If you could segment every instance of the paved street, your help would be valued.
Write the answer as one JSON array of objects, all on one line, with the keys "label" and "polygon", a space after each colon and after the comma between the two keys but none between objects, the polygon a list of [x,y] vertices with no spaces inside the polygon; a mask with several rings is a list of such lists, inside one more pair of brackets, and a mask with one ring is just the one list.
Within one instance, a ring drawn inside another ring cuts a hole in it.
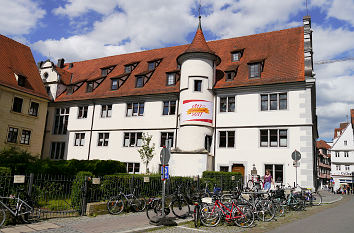
[{"label": "paved street", "polygon": [[[240,232],[244,230],[238,227],[223,225],[212,228],[203,227],[196,230],[191,223],[186,223],[192,219],[183,220],[179,220],[179,226],[175,227],[171,227],[157,228],[149,224],[145,212],[143,213],[129,213],[116,216],[110,215],[102,215],[95,217],[76,217],[52,219],[34,224],[11,226],[2,229],[2,232],[7,233],[32,232],[49,233],[60,233],[65,232],[82,233],[105,232],[103,233],[126,232],[135,232],[152,231],[157,233],[180,232]],[[350,229],[354,229],[353,213],[354,205],[354,196],[350,196],[337,203],[321,207],[310,208],[305,212],[291,212],[284,218],[279,218],[279,221],[270,223],[257,223],[257,226],[251,229],[245,229],[249,232],[264,232],[274,228],[273,232],[285,232],[289,233],[294,232],[354,232]],[[325,202],[332,202],[341,198],[341,195],[335,195],[328,193],[322,193]],[[309,215],[302,219],[303,215]],[[181,225],[184,221],[185,225]]]}]

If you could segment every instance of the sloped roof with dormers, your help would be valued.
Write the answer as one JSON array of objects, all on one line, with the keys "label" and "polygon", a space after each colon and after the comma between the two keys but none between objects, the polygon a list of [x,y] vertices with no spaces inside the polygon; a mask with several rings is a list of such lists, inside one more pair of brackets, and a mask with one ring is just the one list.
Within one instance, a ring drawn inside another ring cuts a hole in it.
[{"label": "sloped roof with dormers", "polygon": [[[6,86],[13,89],[47,99],[49,99],[32,54],[31,49],[27,46],[20,43],[2,35],[0,35],[0,85]],[[25,77],[25,86],[19,86],[15,76],[15,74]]]},{"label": "sloped roof with dormers", "polygon": [[[207,47],[198,38],[198,50],[207,48],[221,59],[221,63],[216,68],[216,78],[214,89],[237,87],[293,82],[301,82],[305,81],[304,70],[304,34],[303,27],[298,27],[283,30],[227,39],[206,42]],[[65,101],[89,99],[166,93],[179,92],[179,82],[174,86],[166,86],[166,74],[170,72],[179,73],[176,58],[190,49],[194,49],[190,44],[177,46],[106,57],[77,62],[73,62],[70,69],[68,63],[64,65],[64,70],[72,74],[71,81],[73,83],[83,82],[91,80],[95,80],[101,76],[101,68],[114,66],[113,70],[109,73],[93,92],[86,93],[86,83],[69,96],[64,91],[55,101]],[[260,61],[263,65],[263,70],[260,78],[249,79],[249,70],[248,63]],[[111,90],[111,83],[112,78],[118,78],[123,76],[127,78],[123,85],[116,90]],[[143,87],[136,88],[136,75],[144,75],[148,76],[146,83]],[[231,51],[242,50],[242,56],[239,61],[231,62]],[[225,71],[230,71],[234,66],[236,73],[235,78],[231,81],[226,81],[226,76]],[[125,65],[137,63],[136,68],[129,74],[125,76]],[[160,61],[155,69],[151,71],[148,70],[148,63],[156,60]],[[196,37],[201,38],[202,31],[197,30]]]}]

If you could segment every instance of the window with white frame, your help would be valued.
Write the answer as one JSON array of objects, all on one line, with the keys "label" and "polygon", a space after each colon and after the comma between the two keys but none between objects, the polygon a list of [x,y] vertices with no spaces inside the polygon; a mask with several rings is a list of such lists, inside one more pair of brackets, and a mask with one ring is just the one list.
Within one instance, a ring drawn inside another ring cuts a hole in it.
[{"label": "window with white frame", "polygon": [[176,84],[176,73],[167,73],[167,80],[166,85],[168,86],[172,86]]},{"label": "window with white frame", "polygon": [[239,51],[235,51],[237,52],[232,52],[231,55],[231,60],[232,62],[239,61],[241,57],[241,52]]},{"label": "window with white frame", "polygon": [[336,165],[336,170],[339,171],[341,170],[341,165]]},{"label": "window with white frame", "polygon": [[340,157],[340,153],[339,152],[335,152],[335,157]]},{"label": "window with white frame", "polygon": [[347,152],[344,152],[344,157],[349,157],[349,152],[345,151]]},{"label": "window with white frame", "polygon": [[21,144],[29,145],[30,144],[30,140],[31,132],[30,130],[24,130],[23,128],[21,136],[20,143]]},{"label": "window with white frame", "polygon": [[281,164],[265,164],[265,171],[268,170],[269,170],[271,175],[272,175],[274,182],[279,183],[283,183],[283,173],[284,175],[283,165]]},{"label": "window with white frame", "polygon": [[347,144],[347,140],[344,140],[344,144],[346,147]]},{"label": "window with white frame", "polygon": [[176,101],[174,100],[172,101],[163,101],[163,115],[175,115],[176,107]]},{"label": "window with white frame", "polygon": [[345,170],[348,171],[350,170],[350,165],[345,165]]},{"label": "window with white frame", "polygon": [[88,110],[88,106],[79,106],[78,109],[78,117],[76,118],[81,119],[87,118]]},{"label": "window with white frame", "polygon": [[123,163],[125,164],[127,173],[133,174],[141,172],[140,171],[140,163],[127,162]]},{"label": "window with white frame", "polygon": [[199,92],[201,92],[202,86],[202,80],[194,80],[194,91]]},{"label": "window with white frame", "polygon": [[235,131],[219,131],[219,147],[234,147],[235,145]]},{"label": "window with white frame", "polygon": [[287,108],[287,93],[277,93],[275,94],[261,94],[261,111],[276,110],[286,110]]},{"label": "window with white frame", "polygon": [[234,112],[235,110],[235,96],[229,96],[225,97],[220,97],[220,112]]},{"label": "window with white frame", "polygon": [[135,103],[127,103],[127,112],[126,116],[130,117],[133,116],[143,116],[144,112],[144,102],[137,102]]},{"label": "window with white frame", "polygon": [[18,128],[10,127],[9,126],[7,138],[7,142],[13,143],[17,143],[18,133]]},{"label": "window with white frame", "polygon": [[166,146],[166,140],[169,140],[171,143],[171,147],[173,147],[174,135],[174,133],[172,132],[161,132],[160,145],[160,147],[162,147]]},{"label": "window with white frame", "polygon": [[287,129],[264,129],[260,130],[260,146],[263,147],[287,147],[288,136],[287,135]]},{"label": "window with white frame", "polygon": [[94,86],[94,82],[90,81],[92,82],[87,82],[87,87],[86,92],[89,92],[87,93],[92,92],[93,92]]},{"label": "window with white frame", "polygon": [[249,70],[249,78],[259,78],[261,77],[262,67],[262,63],[260,62],[255,62],[257,63],[252,63],[248,64]]},{"label": "window with white frame", "polygon": [[98,146],[108,146],[109,138],[109,133],[99,133],[98,136]]},{"label": "window with white frame", "polygon": [[101,105],[101,118],[107,118],[111,117],[112,113],[112,106],[111,104],[109,105]]},{"label": "window with white frame", "polygon": [[56,160],[60,160],[64,159],[65,147],[65,142],[52,142],[51,145],[50,158]]},{"label": "window with white frame", "polygon": [[85,142],[85,133],[75,133],[75,137],[74,146],[84,146]]},{"label": "window with white frame", "polygon": [[33,102],[31,102],[29,110],[29,113],[28,114],[32,116],[36,116],[38,115],[39,103]]},{"label": "window with white frame", "polygon": [[67,129],[69,114],[69,108],[56,108],[55,119],[54,127],[53,130],[53,134],[65,134],[67,133]]},{"label": "window with white frame", "polygon": [[142,145],[142,132],[125,132],[124,135],[124,139],[123,146],[126,147],[141,147]]},{"label": "window with white frame", "polygon": [[144,86],[144,76],[136,76],[136,88],[140,88]]}]

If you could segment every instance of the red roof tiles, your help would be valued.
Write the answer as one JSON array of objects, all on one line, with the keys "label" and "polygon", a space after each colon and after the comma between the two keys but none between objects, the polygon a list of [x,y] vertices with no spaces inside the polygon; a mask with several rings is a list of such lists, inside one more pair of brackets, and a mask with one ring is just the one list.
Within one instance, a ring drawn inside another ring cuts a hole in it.
[{"label": "red roof tiles", "polygon": [[[42,81],[37,67],[30,49],[29,47],[22,44],[0,34],[0,84],[17,90],[23,92],[47,99],[49,99],[46,91]],[[26,83],[25,87],[19,86],[14,75],[15,73],[26,77]]]},{"label": "red roof tiles", "polygon": [[351,120],[352,126],[354,129],[354,109],[351,109]]},{"label": "red roof tiles", "polygon": [[200,19],[199,20],[199,24],[196,33],[192,42],[185,51],[185,53],[201,52],[210,53],[214,53],[208,46],[203,33],[202,31]]},{"label": "red roof tiles", "polygon": [[[108,74],[104,81],[92,93],[86,93],[85,87],[81,87],[71,95],[62,94],[54,101],[66,101],[84,99],[115,97],[123,96],[153,94],[179,92],[179,82],[174,86],[166,86],[166,73],[177,69],[177,57],[184,53],[189,49],[200,52],[215,51],[215,55],[221,58],[221,63],[217,65],[215,89],[233,87],[260,85],[291,82],[301,82],[305,81],[304,70],[304,40],[303,27],[299,27],[289,29],[253,35],[207,42],[206,43],[201,30],[198,29],[195,38],[191,45],[184,45],[113,56],[83,61],[73,63],[73,67],[69,69],[69,65],[65,64],[64,70],[73,74],[72,78],[72,82],[91,80],[102,75],[100,68],[109,66],[116,65],[112,72]],[[129,76],[125,83],[117,90],[111,90],[111,77],[120,76],[124,73],[124,65],[139,62],[139,63]],[[145,73],[148,69],[148,62],[157,59],[162,59],[145,85],[141,88],[135,88],[136,80],[135,75]],[[248,62],[264,60],[264,66],[261,78],[249,79],[249,73]],[[237,67],[237,72],[233,81],[226,81],[225,71],[230,70],[230,67]],[[231,62],[231,52],[239,49],[243,49],[243,54],[240,61]]]},{"label": "red roof tiles", "polygon": [[316,144],[316,148],[321,149],[327,149],[327,150],[331,148],[331,146],[327,144],[324,140],[319,140],[321,141],[317,141]]}]

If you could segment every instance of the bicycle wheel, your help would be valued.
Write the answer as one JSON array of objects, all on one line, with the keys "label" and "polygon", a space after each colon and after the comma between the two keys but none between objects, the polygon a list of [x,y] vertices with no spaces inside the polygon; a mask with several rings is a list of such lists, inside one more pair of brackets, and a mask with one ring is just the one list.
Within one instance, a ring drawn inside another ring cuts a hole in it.
[{"label": "bicycle wheel", "polygon": [[28,223],[26,224],[33,222],[33,221],[38,219],[39,218],[35,215],[38,213],[35,213],[34,209],[24,202],[22,202],[19,207],[19,211],[18,212],[19,216],[21,219],[23,223]]},{"label": "bicycle wheel", "polygon": [[312,195],[312,199],[311,197],[312,201],[312,205],[317,206],[321,205],[322,203],[322,196],[318,193],[313,192]]},{"label": "bicycle wheel", "polygon": [[187,201],[183,198],[179,199],[176,199],[172,201],[170,205],[170,210],[171,208],[172,212],[176,217],[181,218],[185,218],[189,215],[190,211],[190,207]]},{"label": "bicycle wheel", "polygon": [[139,199],[135,197],[134,196],[131,200],[130,205],[131,203],[131,209],[132,207],[133,211],[137,212],[145,210],[146,204],[145,199]]},{"label": "bicycle wheel", "polygon": [[277,201],[273,201],[273,203],[275,211],[275,216],[277,217],[281,217],[285,215],[285,207],[281,202]]},{"label": "bicycle wheel", "polygon": [[107,203],[107,208],[110,214],[115,215],[120,214],[124,209],[124,203],[122,198],[120,197],[122,196],[113,196],[115,197],[111,197]]},{"label": "bicycle wheel", "polygon": [[218,208],[214,208],[214,205],[210,205],[204,204],[206,205],[202,205],[200,212],[200,220],[202,224],[206,226],[211,227],[217,226],[220,222],[221,218],[221,214],[219,209]]},{"label": "bicycle wheel", "polygon": [[[162,215],[162,203],[161,199],[157,199],[153,201],[147,206],[146,207],[146,212],[147,216],[150,221],[150,222],[154,223],[158,223]],[[166,217],[170,212],[170,209],[167,207],[165,207],[165,213]]]},{"label": "bicycle wheel", "polygon": [[4,209],[2,208],[0,208],[0,229],[5,222],[6,218],[6,214]]},{"label": "bicycle wheel", "polygon": [[200,206],[199,204],[194,206],[193,216],[194,224],[195,228],[199,228],[200,226]]},{"label": "bicycle wheel", "polygon": [[272,202],[268,200],[261,200],[256,203],[256,212],[258,219],[259,219],[264,222],[268,222],[272,220],[273,219],[275,215],[275,211],[274,206]]},{"label": "bicycle wheel", "polygon": [[245,206],[238,206],[239,210],[236,207],[234,210],[232,214],[233,214],[233,218],[235,218],[235,224],[240,227],[245,228],[251,227],[253,225],[255,217],[254,214],[253,208],[249,207],[251,206],[243,205]]}]

